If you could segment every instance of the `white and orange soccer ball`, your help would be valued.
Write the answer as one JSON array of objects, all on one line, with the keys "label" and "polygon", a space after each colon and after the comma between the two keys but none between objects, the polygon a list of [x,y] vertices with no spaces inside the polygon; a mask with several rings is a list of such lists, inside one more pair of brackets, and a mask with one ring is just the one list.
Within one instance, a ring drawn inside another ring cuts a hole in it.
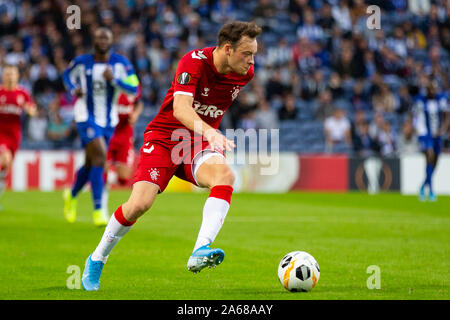
[{"label": "white and orange soccer ball", "polygon": [[284,256],[281,261],[278,268],[278,276],[281,283],[286,289],[292,292],[305,292],[309,291],[315,287],[319,281],[320,273],[319,265],[313,256],[306,252],[302,251],[293,251]]}]

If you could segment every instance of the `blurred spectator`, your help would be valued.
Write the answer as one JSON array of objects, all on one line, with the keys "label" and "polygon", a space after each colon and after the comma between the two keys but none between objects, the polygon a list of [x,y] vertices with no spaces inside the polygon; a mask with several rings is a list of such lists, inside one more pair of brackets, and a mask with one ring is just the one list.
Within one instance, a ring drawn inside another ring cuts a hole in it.
[{"label": "blurred spectator", "polygon": [[370,110],[370,106],[368,102],[370,100],[367,93],[364,88],[364,82],[362,81],[356,81],[353,87],[353,90],[351,100],[353,107],[354,110]]},{"label": "blurred spectator", "polygon": [[263,31],[268,31],[270,28],[272,24],[272,20],[277,10],[276,6],[274,4],[271,0],[259,0],[257,5],[253,11],[253,16],[254,20],[257,24],[263,28]]},{"label": "blurred spectator", "polygon": [[44,56],[40,56],[38,61],[34,64],[31,66],[30,73],[29,78],[30,76],[30,81],[34,82],[38,80],[39,79],[47,79],[51,82],[57,79],[58,77],[58,72],[54,65],[50,64],[48,57]]},{"label": "blurred spectator", "polygon": [[330,90],[328,89],[323,91],[319,94],[318,101],[317,105],[315,109],[315,119],[320,121],[324,121],[324,120],[329,117],[333,115],[334,109],[332,98],[332,94]]},{"label": "blurred spectator", "polygon": [[394,95],[391,91],[389,87],[386,83],[381,83],[379,87],[377,88],[375,93],[373,94],[372,99],[373,110],[376,112],[393,112],[396,108],[396,100]]},{"label": "blurred spectator", "polygon": [[422,16],[428,14],[430,10],[430,0],[408,0],[408,7],[409,11],[418,16]]},{"label": "blurred spectator", "polygon": [[245,91],[240,92],[239,96],[234,100],[229,109],[231,117],[232,122],[234,127],[239,127],[241,122],[239,121],[244,117],[248,116],[249,113],[257,108],[258,98],[254,93],[247,90],[243,90]]},{"label": "blurred spectator", "polygon": [[28,125],[27,130],[28,138],[32,141],[38,142],[45,141],[46,137],[47,125],[48,123],[46,115],[46,111],[45,109],[41,107],[37,107],[37,112],[35,117],[30,117],[28,120]]},{"label": "blurred spectator", "polygon": [[53,144],[54,148],[60,148],[69,142],[69,140],[72,131],[71,124],[63,122],[61,115],[58,113],[54,113],[50,115],[48,124],[47,135],[49,139]]},{"label": "blurred spectator", "polygon": [[380,146],[380,151],[383,156],[393,156],[395,151],[396,141],[396,135],[388,121],[384,121],[380,129],[376,138],[377,142]]},{"label": "blurred spectator", "polygon": [[377,141],[372,138],[369,133],[369,124],[364,121],[357,125],[357,129],[352,139],[353,145],[353,149],[356,154],[361,157],[369,157],[374,155],[378,153],[379,147]]},{"label": "blurred spectator", "polygon": [[394,52],[389,49],[386,45],[382,45],[380,50],[375,51],[375,62],[377,71],[384,75],[395,75],[402,76],[404,71],[402,61],[398,55]]},{"label": "blurred spectator", "polygon": [[339,57],[334,66],[334,69],[339,75],[343,80],[351,78],[360,78],[364,77],[366,73],[364,65],[362,60],[356,57],[352,48],[343,48],[340,53]]},{"label": "blurred spectator", "polygon": [[333,150],[333,145],[344,143],[349,146],[351,145],[350,122],[345,115],[345,111],[341,109],[336,108],[332,116],[328,117],[325,121],[324,126],[325,142],[326,150],[329,152]]},{"label": "blurred spectator", "polygon": [[376,66],[373,52],[371,51],[366,51],[364,54],[363,60],[365,71],[365,76],[368,78],[372,78],[373,76],[376,72]]},{"label": "blurred spectator", "polygon": [[338,1],[338,5],[332,6],[332,15],[337,24],[340,28],[341,29],[345,31],[350,31],[352,27],[352,22],[350,14],[350,11],[347,0],[342,0]]},{"label": "blurred spectator", "polygon": [[281,79],[281,75],[279,71],[275,69],[272,76],[267,83],[265,89],[266,93],[266,97],[269,101],[276,97],[280,97],[284,95],[284,94],[287,90],[287,87],[282,83]]},{"label": "blurred spectator", "polygon": [[328,87],[330,90],[332,94],[333,99],[337,99],[341,97],[343,94],[342,81],[338,73],[334,72],[332,73],[331,74],[328,83]]},{"label": "blurred spectator", "polygon": [[380,132],[381,131],[385,121],[383,114],[381,112],[377,112],[374,117],[372,121],[369,125],[369,133],[372,138],[375,139],[377,138]]},{"label": "blurred spectator", "polygon": [[297,30],[297,36],[300,38],[306,38],[310,41],[312,42],[316,41],[320,41],[324,38],[324,34],[322,28],[315,23],[314,13],[310,10],[305,10],[303,13],[303,23]]},{"label": "blurred spectator", "polygon": [[304,73],[309,73],[314,71],[317,66],[318,62],[315,56],[309,41],[307,37],[302,37],[294,45],[292,49],[292,55],[293,59],[296,63],[299,70]]},{"label": "blurred spectator", "polygon": [[258,105],[258,107],[255,112],[255,116],[256,128],[259,129],[269,129],[267,130],[279,128],[278,116],[277,114],[271,107],[267,100],[262,100]]},{"label": "blurred spectator", "polygon": [[252,130],[257,129],[257,123],[255,117],[255,112],[256,111],[252,110],[248,112],[244,114],[243,114],[240,120],[239,127],[243,129],[244,131],[248,130]]},{"label": "blurred spectator", "polygon": [[285,64],[291,60],[292,58],[292,50],[287,41],[285,38],[281,38],[276,46],[268,48],[267,51],[265,63],[269,66],[273,66],[277,67]]},{"label": "blurred spectator", "polygon": [[398,138],[397,143],[397,154],[399,155],[412,154],[420,152],[419,148],[417,136],[414,131],[414,128],[411,121],[412,120],[408,120],[403,123],[401,132]]},{"label": "blurred spectator", "polygon": [[414,25],[409,21],[405,21],[403,25],[403,30],[405,31],[406,35],[406,40],[407,48],[410,50],[417,49],[421,50],[426,49],[427,43],[427,41],[424,33],[415,25]]},{"label": "blurred spectator", "polygon": [[302,99],[310,101],[308,100],[316,99],[319,94],[327,88],[326,83],[324,79],[323,72],[320,70],[316,70],[313,74],[312,76],[307,76],[303,82],[302,91]]},{"label": "blurred spectator", "polygon": [[396,112],[401,115],[409,113],[411,110],[413,102],[413,100],[410,94],[409,93],[408,88],[406,85],[402,85],[399,90],[398,93],[398,101],[397,105]]},{"label": "blurred spectator", "polygon": [[28,62],[28,58],[24,51],[24,47],[23,43],[20,39],[16,38],[13,42],[12,47],[12,51],[6,55],[5,62],[8,64],[14,65],[18,65],[20,67],[18,68],[23,68]]},{"label": "blurred spectator", "polygon": [[365,111],[361,109],[357,109],[354,114],[354,116],[351,122],[351,137],[353,141],[355,137],[355,136],[360,133],[360,129],[361,125],[367,122],[366,115]]},{"label": "blurred spectator", "polygon": [[291,94],[286,94],[284,98],[284,101],[282,106],[279,110],[278,116],[279,115],[279,120],[292,120],[296,119],[297,115],[297,109],[295,103],[295,97]]},{"label": "blurred spectator", "polygon": [[404,33],[403,29],[399,26],[398,26],[394,28],[393,36],[388,38],[386,42],[386,45],[395,53],[399,56],[403,58],[405,58],[407,54],[407,40],[404,34]]},{"label": "blurred spectator", "polygon": [[327,2],[324,2],[320,10],[319,14],[319,18],[317,24],[324,30],[328,33],[330,33],[333,28],[335,24],[335,21],[332,15],[332,9],[331,5]]},{"label": "blurred spectator", "polygon": [[220,25],[224,24],[225,23],[230,20],[233,20],[235,17],[235,8],[233,2],[230,0],[215,0],[211,11],[211,17],[212,21]]},{"label": "blurred spectator", "polygon": [[198,47],[199,41],[203,36],[204,32],[202,30],[200,25],[201,19],[200,15],[192,11],[186,18],[187,20],[184,25],[184,27],[180,37],[180,40],[186,41],[190,49],[195,49]]}]

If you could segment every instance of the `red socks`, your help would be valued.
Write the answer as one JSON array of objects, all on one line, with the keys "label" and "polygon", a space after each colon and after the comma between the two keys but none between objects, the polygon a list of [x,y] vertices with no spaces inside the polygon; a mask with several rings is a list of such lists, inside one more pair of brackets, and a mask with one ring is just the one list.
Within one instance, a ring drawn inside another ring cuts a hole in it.
[{"label": "red socks", "polygon": [[124,226],[132,226],[136,221],[137,220],[129,222],[123,215],[122,206],[119,206],[117,210],[115,211],[114,216],[118,222]]},{"label": "red socks", "polygon": [[209,197],[212,197],[224,200],[228,202],[230,205],[231,200],[232,192],[233,194],[233,189],[231,186],[227,185],[217,185],[219,186],[214,186],[211,190]]}]

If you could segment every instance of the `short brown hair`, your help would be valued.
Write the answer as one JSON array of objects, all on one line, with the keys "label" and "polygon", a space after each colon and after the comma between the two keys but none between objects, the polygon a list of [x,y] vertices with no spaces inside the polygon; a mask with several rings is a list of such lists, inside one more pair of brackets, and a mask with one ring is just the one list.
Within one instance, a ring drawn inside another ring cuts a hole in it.
[{"label": "short brown hair", "polygon": [[235,49],[242,37],[246,36],[250,38],[256,38],[263,30],[253,22],[232,21],[225,24],[220,30],[218,34],[218,42],[217,44],[220,49],[225,43],[230,43]]}]

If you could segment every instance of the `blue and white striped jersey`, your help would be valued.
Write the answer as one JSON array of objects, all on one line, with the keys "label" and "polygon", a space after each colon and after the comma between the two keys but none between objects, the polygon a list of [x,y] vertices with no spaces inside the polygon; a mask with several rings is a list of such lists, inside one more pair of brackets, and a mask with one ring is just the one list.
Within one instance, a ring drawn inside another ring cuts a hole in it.
[{"label": "blue and white striped jersey", "polygon": [[418,136],[425,136],[436,137],[438,136],[438,132],[442,125],[444,112],[449,112],[448,97],[444,94],[438,94],[435,98],[431,99],[423,95],[419,95],[415,100],[415,104],[413,109],[413,113],[414,117],[413,122],[417,132]]},{"label": "blue and white striped jersey", "polygon": [[[97,125],[103,127],[115,127],[118,122],[117,101],[121,91],[131,95],[136,95],[139,82],[136,75],[133,67],[127,58],[116,53],[112,53],[108,62],[95,62],[93,54],[87,54],[76,57],[69,65],[63,74],[63,80],[67,89],[72,92],[77,88],[82,88],[83,96],[77,99],[74,106],[75,122],[84,122],[92,119]],[[103,73],[108,66],[112,68],[114,80],[110,82],[103,77]]]}]

